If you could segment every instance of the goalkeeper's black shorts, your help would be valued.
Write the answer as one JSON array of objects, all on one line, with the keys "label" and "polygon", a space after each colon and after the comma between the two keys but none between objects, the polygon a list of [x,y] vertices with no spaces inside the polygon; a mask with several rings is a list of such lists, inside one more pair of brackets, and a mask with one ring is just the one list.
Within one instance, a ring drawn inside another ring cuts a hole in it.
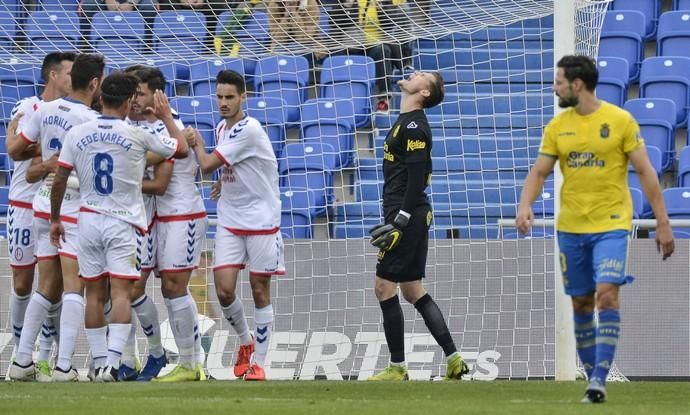
[{"label": "goalkeeper's black shorts", "polygon": [[[407,226],[403,231],[403,235],[398,245],[391,251],[380,251],[378,256],[377,271],[377,276],[393,282],[405,282],[419,280],[425,277],[425,269],[428,251],[429,229],[432,218],[431,208],[427,205],[417,206],[413,213]],[[385,216],[386,223],[393,223],[397,210]]]}]

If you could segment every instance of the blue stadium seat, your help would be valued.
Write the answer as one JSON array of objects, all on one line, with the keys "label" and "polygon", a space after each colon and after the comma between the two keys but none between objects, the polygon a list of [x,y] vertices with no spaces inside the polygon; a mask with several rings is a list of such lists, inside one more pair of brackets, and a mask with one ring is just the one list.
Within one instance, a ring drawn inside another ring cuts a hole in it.
[{"label": "blue stadium seat", "polygon": [[40,3],[41,8],[46,11],[61,11],[78,12],[80,6],[81,0],[41,0]]},{"label": "blue stadium seat", "polygon": [[456,94],[460,93],[473,94],[514,93],[551,93],[554,76],[553,69],[543,68],[527,70],[487,69],[459,68],[461,69],[439,70],[444,80],[445,94]]},{"label": "blue stadium seat", "polygon": [[[268,18],[267,13],[261,11],[253,10],[249,20],[245,21],[243,28],[239,30],[234,34],[239,46],[238,55],[244,59],[245,67],[245,74],[254,75],[256,63],[260,57],[269,53],[268,43],[270,39],[268,29]],[[219,17],[219,23],[216,27],[216,37],[221,36],[224,31],[224,26],[228,20],[235,12],[231,10],[222,13]]]},{"label": "blue stadium seat", "polygon": [[614,0],[612,6],[613,10],[618,11],[627,11],[631,10],[640,12],[644,18],[644,39],[646,40],[651,38],[655,35],[661,9],[661,0]]},{"label": "blue stadium seat", "polygon": [[676,109],[676,115],[675,126],[686,125],[688,116],[688,109],[690,106],[690,58],[682,57],[652,57],[645,60],[642,64],[640,79],[640,97],[647,98],[666,98],[670,99],[675,103]]},{"label": "blue stadium seat", "polygon": [[690,187],[690,146],[685,146],[681,151],[679,156],[678,171],[678,187]]},{"label": "blue stadium seat", "polygon": [[286,132],[285,125],[287,118],[287,111],[285,102],[282,98],[272,97],[249,97],[246,101],[246,113],[255,118],[261,123],[266,130],[272,145],[276,157],[280,157],[281,153],[286,141]]},{"label": "blue stadium seat", "polygon": [[352,163],[355,157],[355,109],[351,100],[342,99],[334,100],[329,98],[308,99],[301,107],[302,118],[301,123],[301,136],[305,143],[310,142],[317,142],[330,144],[336,152],[338,168],[347,167]]},{"label": "blue stadium seat", "polygon": [[374,202],[353,202],[341,204],[335,206],[335,214],[333,222],[335,238],[361,238],[369,236],[369,229],[382,221],[382,208],[380,202],[376,201]]},{"label": "blue stadium seat", "polygon": [[645,199],[642,190],[635,188],[629,188],[630,192],[632,201],[633,209],[633,218],[636,219],[642,218],[641,217],[644,212],[644,201]]},{"label": "blue stadium seat", "polygon": [[312,230],[313,226],[312,221],[312,209],[315,205],[315,193],[307,189],[291,188],[280,188],[281,204],[281,232],[283,237],[289,239],[301,239],[312,238]]},{"label": "blue stadium seat", "polygon": [[497,114],[517,114],[536,115],[541,116],[544,112],[545,108],[553,107],[554,103],[553,94],[532,93],[512,94],[502,94],[494,92],[485,94],[452,94],[446,93],[444,100],[441,104],[425,110],[427,116],[439,115],[444,116],[466,116],[470,117],[474,115],[494,116]]},{"label": "blue stadium seat", "polygon": [[358,157],[356,161],[357,163],[357,174],[356,181],[383,181],[382,162],[382,158],[376,157]]},{"label": "blue stadium seat", "polygon": [[215,128],[220,119],[218,113],[215,99],[207,96],[201,97],[189,97],[179,96],[170,99],[171,108],[176,110],[180,119],[186,126],[190,125],[198,129],[205,141],[206,147],[215,147]]},{"label": "blue stadium seat", "polygon": [[356,126],[363,126],[371,122],[371,98],[376,78],[375,63],[371,57],[354,55],[335,55],[327,58],[322,63],[319,96],[324,98],[351,99],[353,103],[356,116]]},{"label": "blue stadium seat", "polygon": [[674,10],[690,10],[690,0],[674,0],[673,7]]},{"label": "blue stadium seat", "polygon": [[5,186],[1,186],[3,187],[0,187],[0,215],[7,215],[8,206],[9,202],[9,187]]},{"label": "blue stadium seat", "polygon": [[599,56],[614,57],[622,58],[629,62],[629,79],[634,80],[639,77],[640,63],[644,56],[644,17],[641,12],[629,10],[617,10],[606,12],[600,38],[599,50],[598,52]]},{"label": "blue stadium seat", "polygon": [[77,51],[79,46],[78,43],[81,37],[79,17],[76,12],[56,11],[37,11],[30,14],[27,23],[27,33],[30,46],[30,52],[41,55],[48,51],[56,50],[67,51]]},{"label": "blue stadium seat", "polygon": [[600,56],[597,61],[597,65],[599,72],[599,78],[596,89],[596,94],[598,98],[611,103],[617,106],[622,106],[627,98],[629,74],[629,66],[628,61],[622,58],[608,57],[602,57]]},{"label": "blue stadium seat", "polygon": [[686,219],[690,218],[690,188],[686,187],[681,188],[668,188],[663,190],[663,195],[668,214],[670,218],[681,218]]},{"label": "blue stadium seat", "polygon": [[675,105],[672,100],[661,98],[641,98],[628,100],[623,107],[632,114],[640,126],[640,133],[644,140],[646,145],[656,146],[661,151],[662,157],[662,170],[666,171],[673,167],[673,162],[675,158],[675,136],[674,127],[676,110]]},{"label": "blue stadium seat", "polygon": [[0,11],[6,11],[12,13],[16,17],[20,15],[22,10],[22,6],[23,0],[4,0],[0,5]]},{"label": "blue stadium seat", "polygon": [[8,10],[0,9],[0,53],[7,54],[11,53],[14,48],[14,43],[17,36],[17,26],[15,14]]},{"label": "blue stadium seat", "polygon": [[298,188],[305,188],[314,192],[315,196],[314,209],[320,215],[324,213],[334,200],[334,173],[337,163],[335,151],[329,144],[311,143],[292,143],[286,145],[279,161],[280,186],[287,189]]},{"label": "blue stadium seat", "polygon": [[242,60],[238,58],[220,58],[205,58],[195,59],[189,62],[188,66],[190,83],[190,95],[195,96],[215,96],[216,92],[216,84],[215,80],[219,71],[224,70],[234,70],[244,77],[244,65]]},{"label": "blue stadium seat", "polygon": [[[650,205],[644,193],[638,177],[632,164],[629,164],[628,173],[628,184],[631,189],[638,189],[642,192],[643,198],[643,208],[640,217],[645,218],[649,217],[653,213]],[[658,148],[651,146],[646,146],[647,151],[650,162],[657,173],[658,177],[661,175],[662,165],[662,156],[661,152]]]},{"label": "blue stadium seat", "polygon": [[11,117],[11,112],[17,101],[23,98],[37,95],[37,85],[40,79],[40,67],[33,64],[23,63],[12,64],[0,63],[0,120],[9,120]]},{"label": "blue stadium seat", "polygon": [[438,49],[434,48],[426,49],[419,49],[413,58],[413,66],[420,69],[427,70],[449,69],[500,70],[534,70],[552,67],[554,58],[552,50],[532,49],[523,48],[472,48]]},{"label": "blue stadium seat", "polygon": [[659,21],[659,25],[657,37],[657,56],[681,56],[690,57],[690,52],[687,47],[690,40],[690,10],[686,11],[672,11],[662,14]]},{"label": "blue stadium seat", "polygon": [[204,43],[208,35],[205,16],[200,13],[192,11],[163,11],[155,19],[154,25],[155,41],[154,48],[157,55],[164,56],[168,59],[175,59],[178,57],[189,58],[202,53],[204,49]]},{"label": "blue stadium seat", "polygon": [[520,47],[532,49],[533,48],[552,49],[554,37],[552,28],[546,27],[515,27],[499,26],[480,29],[470,33],[462,32],[455,32],[437,39],[428,39],[422,38],[417,41],[415,46],[418,48],[427,48],[450,49],[460,47],[466,48],[473,47],[493,47],[495,46],[513,48]]},{"label": "blue stadium seat", "polygon": [[137,11],[125,12],[120,12],[108,11],[106,12],[99,12],[95,14],[92,20],[91,35],[91,42],[94,48],[108,59],[114,59],[121,60],[126,59],[137,60],[140,56],[143,49],[145,26],[143,17]]},{"label": "blue stadium seat", "polygon": [[287,103],[288,119],[289,124],[300,120],[300,107],[307,99],[307,87],[309,83],[309,63],[306,58],[299,56],[286,56],[281,55],[266,57],[259,60],[255,69],[254,79],[255,91],[265,97],[275,97],[282,98]]}]

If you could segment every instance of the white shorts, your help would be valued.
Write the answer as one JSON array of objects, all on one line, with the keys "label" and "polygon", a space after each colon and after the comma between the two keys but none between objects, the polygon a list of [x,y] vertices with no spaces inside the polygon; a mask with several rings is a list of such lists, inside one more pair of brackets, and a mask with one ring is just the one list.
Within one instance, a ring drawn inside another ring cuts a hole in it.
[{"label": "white shorts", "polygon": [[138,261],[138,266],[140,267],[140,271],[150,271],[156,268],[157,242],[157,224],[154,220],[150,225],[148,231],[145,233],[138,229],[135,230],[136,234]]},{"label": "white shorts", "polygon": [[93,280],[106,277],[135,280],[140,278],[140,273],[137,268],[138,262],[135,226],[116,218],[94,212],[79,212],[79,253],[78,257],[80,273],[80,277],[84,279]]},{"label": "white shorts", "polygon": [[280,231],[265,235],[237,235],[220,225],[216,232],[214,259],[214,270],[233,267],[243,269],[249,263],[249,274],[269,276],[285,274],[283,246],[283,240]]},{"label": "white shorts", "polygon": [[8,257],[10,266],[17,269],[28,268],[33,268],[37,261],[35,249],[36,245],[36,235],[33,228],[33,210],[30,203],[26,203],[10,201],[7,214]]},{"label": "white shorts", "polygon": [[179,272],[195,270],[198,267],[204,239],[208,224],[208,217],[204,217],[186,220],[166,221],[159,220],[156,225],[157,229],[157,239],[158,243],[157,252],[157,266],[160,272]]},{"label": "white shorts", "polygon": [[65,256],[73,259],[77,259],[78,247],[78,228],[76,221],[62,217],[62,222],[65,232],[65,241],[60,241],[62,246],[59,250],[51,244],[50,237],[50,223],[48,219],[38,216],[34,212],[34,229],[36,240],[36,255],[38,260],[55,258],[59,256]]}]

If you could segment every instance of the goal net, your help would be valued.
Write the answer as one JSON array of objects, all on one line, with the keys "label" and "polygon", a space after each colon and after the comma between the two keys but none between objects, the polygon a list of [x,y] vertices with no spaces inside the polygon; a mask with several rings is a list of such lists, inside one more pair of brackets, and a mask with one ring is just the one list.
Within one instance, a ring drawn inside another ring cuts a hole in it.
[{"label": "goal net", "polygon": [[[166,92],[184,124],[199,128],[209,149],[215,145],[214,126],[220,120],[215,101],[215,76],[220,69],[233,69],[245,75],[248,93],[245,110],[265,126],[278,159],[287,275],[274,278],[272,285],[275,322],[267,364],[270,379],[366,379],[387,364],[388,354],[373,286],[377,251],[369,244],[368,229],[381,221],[383,141],[399,113],[400,93],[395,82],[414,70],[439,71],[444,79],[446,96],[442,104],[426,111],[433,133],[433,176],[427,191],[434,211],[425,285],[445,315],[455,342],[470,366],[470,379],[546,379],[555,377],[555,276],[553,226],[555,185],[551,177],[534,208],[537,216],[548,220],[524,239],[498,221],[514,217],[523,179],[535,160],[544,126],[553,116],[554,39],[560,30],[574,32],[570,52],[596,56],[600,29],[608,1],[577,0],[574,17],[568,22],[554,22],[554,0],[436,0],[250,1],[232,10],[222,5],[206,9],[146,10],[144,0],[132,11],[98,11],[72,0],[35,2],[4,2],[0,7],[0,94],[3,121],[7,123],[16,100],[41,92],[40,63],[44,54],[58,49],[104,53],[109,71],[140,63],[159,67],[167,77]],[[206,370],[215,379],[231,379],[237,337],[219,310],[211,271],[214,228],[210,228],[200,268],[194,273],[190,289],[201,313]],[[445,359],[412,306],[404,304],[407,359],[412,379],[428,379],[445,374]],[[4,374],[11,360],[12,340],[7,297],[11,287],[10,269],[3,266],[0,293],[0,371]],[[165,346],[174,364],[177,349],[168,326],[158,279],[150,278],[148,292],[160,307]],[[254,310],[247,275],[243,273],[238,290],[251,326]],[[216,204],[208,198],[214,175],[200,176],[199,185],[211,218],[215,218]],[[85,368],[88,346],[82,334],[75,359],[76,366]],[[140,330],[137,345],[141,360],[146,357],[146,338]],[[1,168],[9,186],[12,163],[3,157]]]}]

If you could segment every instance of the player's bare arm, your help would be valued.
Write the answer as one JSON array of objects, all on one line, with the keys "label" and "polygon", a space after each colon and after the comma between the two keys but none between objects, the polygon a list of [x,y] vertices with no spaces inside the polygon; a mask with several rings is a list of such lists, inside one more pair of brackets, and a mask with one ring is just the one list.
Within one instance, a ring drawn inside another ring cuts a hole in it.
[{"label": "player's bare arm", "polygon": [[41,156],[34,157],[29,168],[26,173],[26,179],[28,183],[36,183],[48,177],[52,180],[51,173],[55,173],[57,168],[57,163],[59,155],[57,152],[50,158],[44,161]]},{"label": "player's bare arm", "polygon": [[186,137],[189,144],[192,148],[196,155],[199,166],[203,173],[209,173],[214,171],[222,166],[225,162],[214,152],[210,153],[206,153],[203,144],[203,140],[200,134],[197,130],[191,130],[194,135],[187,134]]},{"label": "player's bare arm", "polygon": [[525,180],[520,199],[516,220],[516,226],[519,232],[523,234],[528,233],[532,225],[534,219],[534,215],[532,211],[532,205],[538,196],[544,185],[545,180],[551,173],[557,160],[556,158],[543,155],[540,155]]},{"label": "player's bare arm", "polygon": [[36,144],[31,144],[20,136],[17,131],[18,124],[23,115],[22,113],[18,113],[9,123],[6,130],[6,145],[8,154],[13,160],[18,161],[28,160],[36,156],[40,155],[40,147]]},{"label": "player's bare arm", "polygon": [[664,260],[672,255],[674,251],[674,244],[673,235],[666,209],[661,188],[658,181],[657,174],[649,160],[646,149],[643,145],[627,154],[629,159],[635,169],[644,192],[653,210],[657,222],[656,235],[657,250],[662,253]]},{"label": "player's bare arm", "polygon": [[142,192],[145,194],[161,196],[165,194],[171,179],[174,165],[172,161],[167,161],[167,160],[157,164],[154,170],[153,179],[146,179],[142,181]]},{"label": "player's bare arm", "polygon": [[51,224],[50,235],[51,243],[56,247],[61,248],[60,240],[65,241],[65,231],[60,219],[60,213],[63,200],[67,185],[67,181],[71,171],[61,165],[56,171],[51,192],[51,211],[50,220]]}]

